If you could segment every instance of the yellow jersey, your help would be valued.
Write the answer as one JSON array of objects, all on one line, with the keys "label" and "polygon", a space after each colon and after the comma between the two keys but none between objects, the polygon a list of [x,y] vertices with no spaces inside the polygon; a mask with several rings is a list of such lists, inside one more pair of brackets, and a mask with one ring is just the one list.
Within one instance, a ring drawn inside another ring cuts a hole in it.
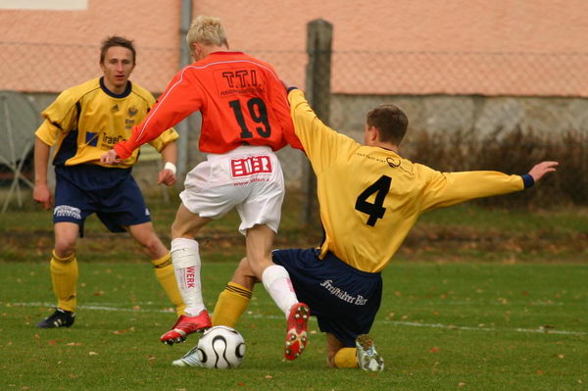
[{"label": "yellow jersey", "polygon": [[288,95],[296,135],[301,143],[317,177],[317,194],[320,210],[320,217],[325,233],[325,239],[321,246],[321,259],[329,251],[354,268],[367,272],[379,272],[386,267],[421,214],[425,211],[448,206],[476,198],[498,195],[523,190],[524,182],[521,176],[492,171],[440,172],[401,157],[397,153],[383,148],[363,145],[323,124],[310,107],[301,90],[294,89]]},{"label": "yellow jersey", "polygon": [[[129,81],[126,89],[120,96],[106,89],[102,78],[97,78],[65,90],[41,113],[45,119],[34,134],[47,145],[56,146],[52,164],[70,166],[88,163],[107,167],[128,168],[135,164],[139,154],[138,149],[128,158],[116,164],[104,164],[99,161],[101,155],[112,148],[117,142],[128,139],[131,135],[133,126],[141,122],[155,101],[151,93],[136,84]],[[173,129],[169,129],[149,143],[159,152],[169,143],[177,139],[179,134]]]}]

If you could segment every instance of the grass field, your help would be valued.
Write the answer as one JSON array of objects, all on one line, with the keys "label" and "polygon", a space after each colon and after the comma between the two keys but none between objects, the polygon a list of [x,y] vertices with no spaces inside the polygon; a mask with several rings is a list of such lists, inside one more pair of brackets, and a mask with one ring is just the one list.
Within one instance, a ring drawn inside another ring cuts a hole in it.
[{"label": "grass field", "polygon": [[[324,336],[319,333],[315,321],[311,323],[311,343],[303,356],[294,362],[283,362],[281,349],[284,321],[263,290],[258,288],[248,312],[238,327],[247,341],[247,356],[239,369],[228,371],[172,368],[169,363],[180,356],[196,342],[195,336],[183,345],[169,347],[158,342],[158,338],[175,320],[147,265],[93,263],[81,266],[78,319],[71,329],[39,330],[33,325],[48,313],[52,298],[47,265],[36,263],[3,263],[0,281],[2,350],[0,364],[0,390],[409,390],[588,390],[588,318],[586,314],[588,299],[588,266],[567,264],[547,265],[526,264],[522,265],[411,263],[402,262],[389,267],[384,276],[386,289],[382,307],[372,332],[386,361],[386,370],[378,375],[355,370],[331,370],[325,366]],[[212,263],[204,268],[205,296],[209,307],[213,308],[215,297],[231,274],[234,264]]]},{"label": "grass field", "polygon": [[[226,371],[174,368],[169,365],[197,342],[195,336],[183,345],[168,347],[158,342],[159,335],[176,320],[139,248],[124,235],[108,235],[94,217],[88,221],[85,238],[79,242],[80,277],[78,318],[71,329],[41,330],[34,324],[50,313],[53,302],[47,262],[52,245],[50,214],[30,207],[0,215],[0,390],[274,390],[546,390],[588,390],[588,214],[586,210],[528,211],[490,210],[469,205],[441,210],[424,216],[384,275],[384,300],[372,332],[387,364],[384,373],[371,374],[356,370],[330,370],[325,365],[325,339],[311,321],[311,343],[302,357],[294,362],[282,361],[283,318],[259,286],[248,312],[238,327],[247,342],[247,354],[241,369]],[[210,309],[243,252],[242,238],[235,232],[237,216],[233,215],[206,228],[200,239],[204,262],[203,279],[206,302]],[[320,229],[300,226],[296,200],[287,200],[277,247],[312,246],[320,241]],[[176,203],[151,203],[156,228],[167,242],[167,230],[174,214]]]}]

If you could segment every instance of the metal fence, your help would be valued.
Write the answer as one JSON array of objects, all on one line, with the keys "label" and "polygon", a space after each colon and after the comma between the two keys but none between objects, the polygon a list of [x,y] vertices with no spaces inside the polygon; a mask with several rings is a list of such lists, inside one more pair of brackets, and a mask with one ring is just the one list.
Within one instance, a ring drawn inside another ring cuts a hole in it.
[{"label": "metal fence", "polygon": [[[338,130],[360,140],[365,113],[377,104],[387,102],[396,103],[408,113],[411,128],[403,147],[408,157],[443,170],[476,169],[491,169],[521,171],[527,170],[536,160],[546,158],[562,160],[561,172],[545,188],[540,199],[581,204],[588,204],[588,182],[577,173],[585,172],[588,158],[588,76],[588,53],[543,54],[539,53],[395,52],[338,51],[310,45],[308,50],[244,50],[272,64],[286,83],[307,89],[318,88],[310,97],[314,106],[326,105],[326,111],[321,109],[325,121]],[[15,42],[0,42],[0,90],[19,91],[28,94],[39,113],[63,89],[100,75],[98,45],[27,44]],[[137,67],[131,79],[158,95],[179,68],[179,48],[160,48],[138,47]],[[279,153],[283,160],[287,183],[292,187],[301,187],[306,181],[307,172],[303,155],[289,149]],[[189,126],[190,141],[186,144],[185,165],[188,169],[203,158],[197,151],[198,124],[193,121]],[[329,57],[328,67],[307,67],[314,59]],[[6,186],[10,174],[0,167],[0,185]],[[34,129],[22,129],[21,132],[34,132]],[[322,103],[316,96],[324,94]]]}]

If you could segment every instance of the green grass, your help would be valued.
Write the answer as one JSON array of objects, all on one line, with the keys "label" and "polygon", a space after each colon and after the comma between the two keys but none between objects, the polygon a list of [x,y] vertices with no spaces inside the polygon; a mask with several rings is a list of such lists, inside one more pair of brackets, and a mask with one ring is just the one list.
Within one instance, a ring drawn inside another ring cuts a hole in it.
[{"label": "green grass", "polygon": [[[39,330],[33,325],[47,314],[53,301],[47,263],[12,263],[1,263],[0,286],[0,390],[257,390],[526,390],[586,390],[588,386],[587,364],[588,360],[588,266],[584,264],[561,264],[417,263],[400,262],[392,264],[384,273],[385,295],[372,333],[386,362],[386,370],[378,375],[355,370],[334,370],[326,368],[324,336],[319,333],[315,321],[311,322],[311,342],[305,354],[292,363],[281,359],[284,320],[262,288],[258,287],[247,313],[238,326],[247,343],[246,357],[240,369],[226,371],[172,368],[169,363],[180,356],[196,342],[195,336],[183,345],[168,347],[158,342],[158,338],[175,320],[148,266],[135,263],[80,263],[79,311],[75,326],[68,329]],[[235,263],[207,263],[204,259],[203,281],[207,306],[213,308],[216,296],[232,273]]]},{"label": "green grass", "polygon": [[[176,319],[157,283],[146,257],[127,235],[109,235],[94,216],[87,221],[85,238],[77,243],[80,272],[78,319],[72,329],[36,330],[35,323],[50,313],[53,302],[48,267],[53,238],[50,212],[41,211],[29,202],[23,209],[10,210],[0,217],[0,390],[256,390],[436,390],[544,390],[588,390],[588,210],[580,208],[537,211],[490,209],[471,204],[434,211],[424,215],[384,274],[384,299],[372,332],[386,361],[386,371],[373,375],[356,370],[334,370],[326,368],[324,336],[319,333],[315,321],[311,322],[311,344],[302,357],[294,362],[282,361],[283,318],[260,286],[238,328],[246,338],[247,352],[242,368],[229,371],[175,369],[169,365],[191,347],[197,339],[171,348],[158,343],[159,337]],[[204,266],[203,279],[205,298],[210,309],[244,251],[243,238],[237,232],[238,216],[232,214],[207,226],[199,237]],[[318,226],[304,227],[300,225],[300,197],[288,192],[276,247],[310,247],[320,242],[321,232]],[[155,227],[165,243],[169,243],[168,231],[177,207],[177,199],[168,203],[150,200]]]},{"label": "green grass", "polygon": [[[474,261],[507,263],[530,262],[565,262],[582,263],[588,261],[588,209],[583,208],[532,211],[517,209],[489,209],[471,203],[425,213],[407,238],[396,256],[399,260],[434,261]],[[29,203],[22,209],[14,209],[0,215],[0,261],[32,262],[45,262],[53,247],[53,237],[51,214]],[[86,237],[78,242],[78,253],[82,261],[104,262],[117,261],[142,262],[145,258],[140,248],[124,234],[109,234],[94,215],[87,220],[85,229]],[[243,238],[237,231],[239,219],[236,213],[231,213],[222,219],[214,222],[205,227],[198,238],[203,252],[213,261],[237,261],[244,254]],[[318,223],[307,227],[301,226],[300,194],[289,192],[285,201],[280,232],[276,239],[276,248],[309,247],[319,244],[322,238],[322,232]],[[174,218],[178,204],[175,196],[168,204],[158,200],[149,200],[155,228],[164,242],[169,244],[169,228]]]}]

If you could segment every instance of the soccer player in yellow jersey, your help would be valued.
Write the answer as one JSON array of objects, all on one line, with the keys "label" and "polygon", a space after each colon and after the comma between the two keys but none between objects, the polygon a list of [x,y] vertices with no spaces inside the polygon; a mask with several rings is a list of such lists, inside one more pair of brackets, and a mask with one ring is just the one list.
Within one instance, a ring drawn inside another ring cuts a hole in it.
[{"label": "soccer player in yellow jersey", "polygon": [[[341,368],[359,367],[370,372],[383,370],[384,363],[368,334],[380,305],[382,287],[381,271],[385,268],[420,215],[429,210],[452,205],[472,199],[520,191],[532,185],[557,167],[557,162],[542,162],[536,165],[526,175],[509,175],[494,171],[441,172],[403,158],[399,153],[399,146],[407,129],[408,121],[404,113],[395,105],[383,105],[368,112],[363,145],[328,127],[319,120],[300,90],[290,89],[289,99],[296,135],[301,143],[317,177],[317,191],[320,207],[320,217],[326,236],[320,248],[279,250],[273,251],[273,261],[287,269],[298,298],[308,304],[312,315],[317,317],[320,330],[327,333],[327,353],[329,366]],[[256,280],[245,257],[241,262],[231,281],[220,295],[214,311],[213,324],[233,327],[247,306]],[[189,365],[192,357],[187,356],[174,363]]]},{"label": "soccer player in yellow jersey", "polygon": [[[144,118],[155,100],[149,92],[128,79],[135,66],[136,53],[133,43],[125,38],[114,36],[103,41],[100,53],[102,76],[63,91],[43,113],[44,121],[36,132],[34,157],[35,165],[35,182],[33,198],[48,210],[53,204],[53,198],[47,182],[47,176],[50,147],[54,147],[53,162],[56,180],[53,215],[55,242],[50,262],[50,271],[57,307],[53,314],[36,325],[41,328],[69,327],[74,323],[77,300],[76,288],[78,276],[76,245],[78,237],[82,237],[85,218],[94,212],[111,232],[129,232],[133,238],[145,248],[155,269],[155,274],[179,315],[184,307],[177,285],[168,250],[155,233],[141,192],[131,174],[131,169],[138,159],[138,150],[126,159],[114,164],[100,163],[100,155],[109,150],[119,141],[129,138],[133,127]],[[175,184],[176,140],[179,136],[175,130],[169,128],[151,143],[161,154],[166,163],[158,178],[158,183],[169,185]]]}]

